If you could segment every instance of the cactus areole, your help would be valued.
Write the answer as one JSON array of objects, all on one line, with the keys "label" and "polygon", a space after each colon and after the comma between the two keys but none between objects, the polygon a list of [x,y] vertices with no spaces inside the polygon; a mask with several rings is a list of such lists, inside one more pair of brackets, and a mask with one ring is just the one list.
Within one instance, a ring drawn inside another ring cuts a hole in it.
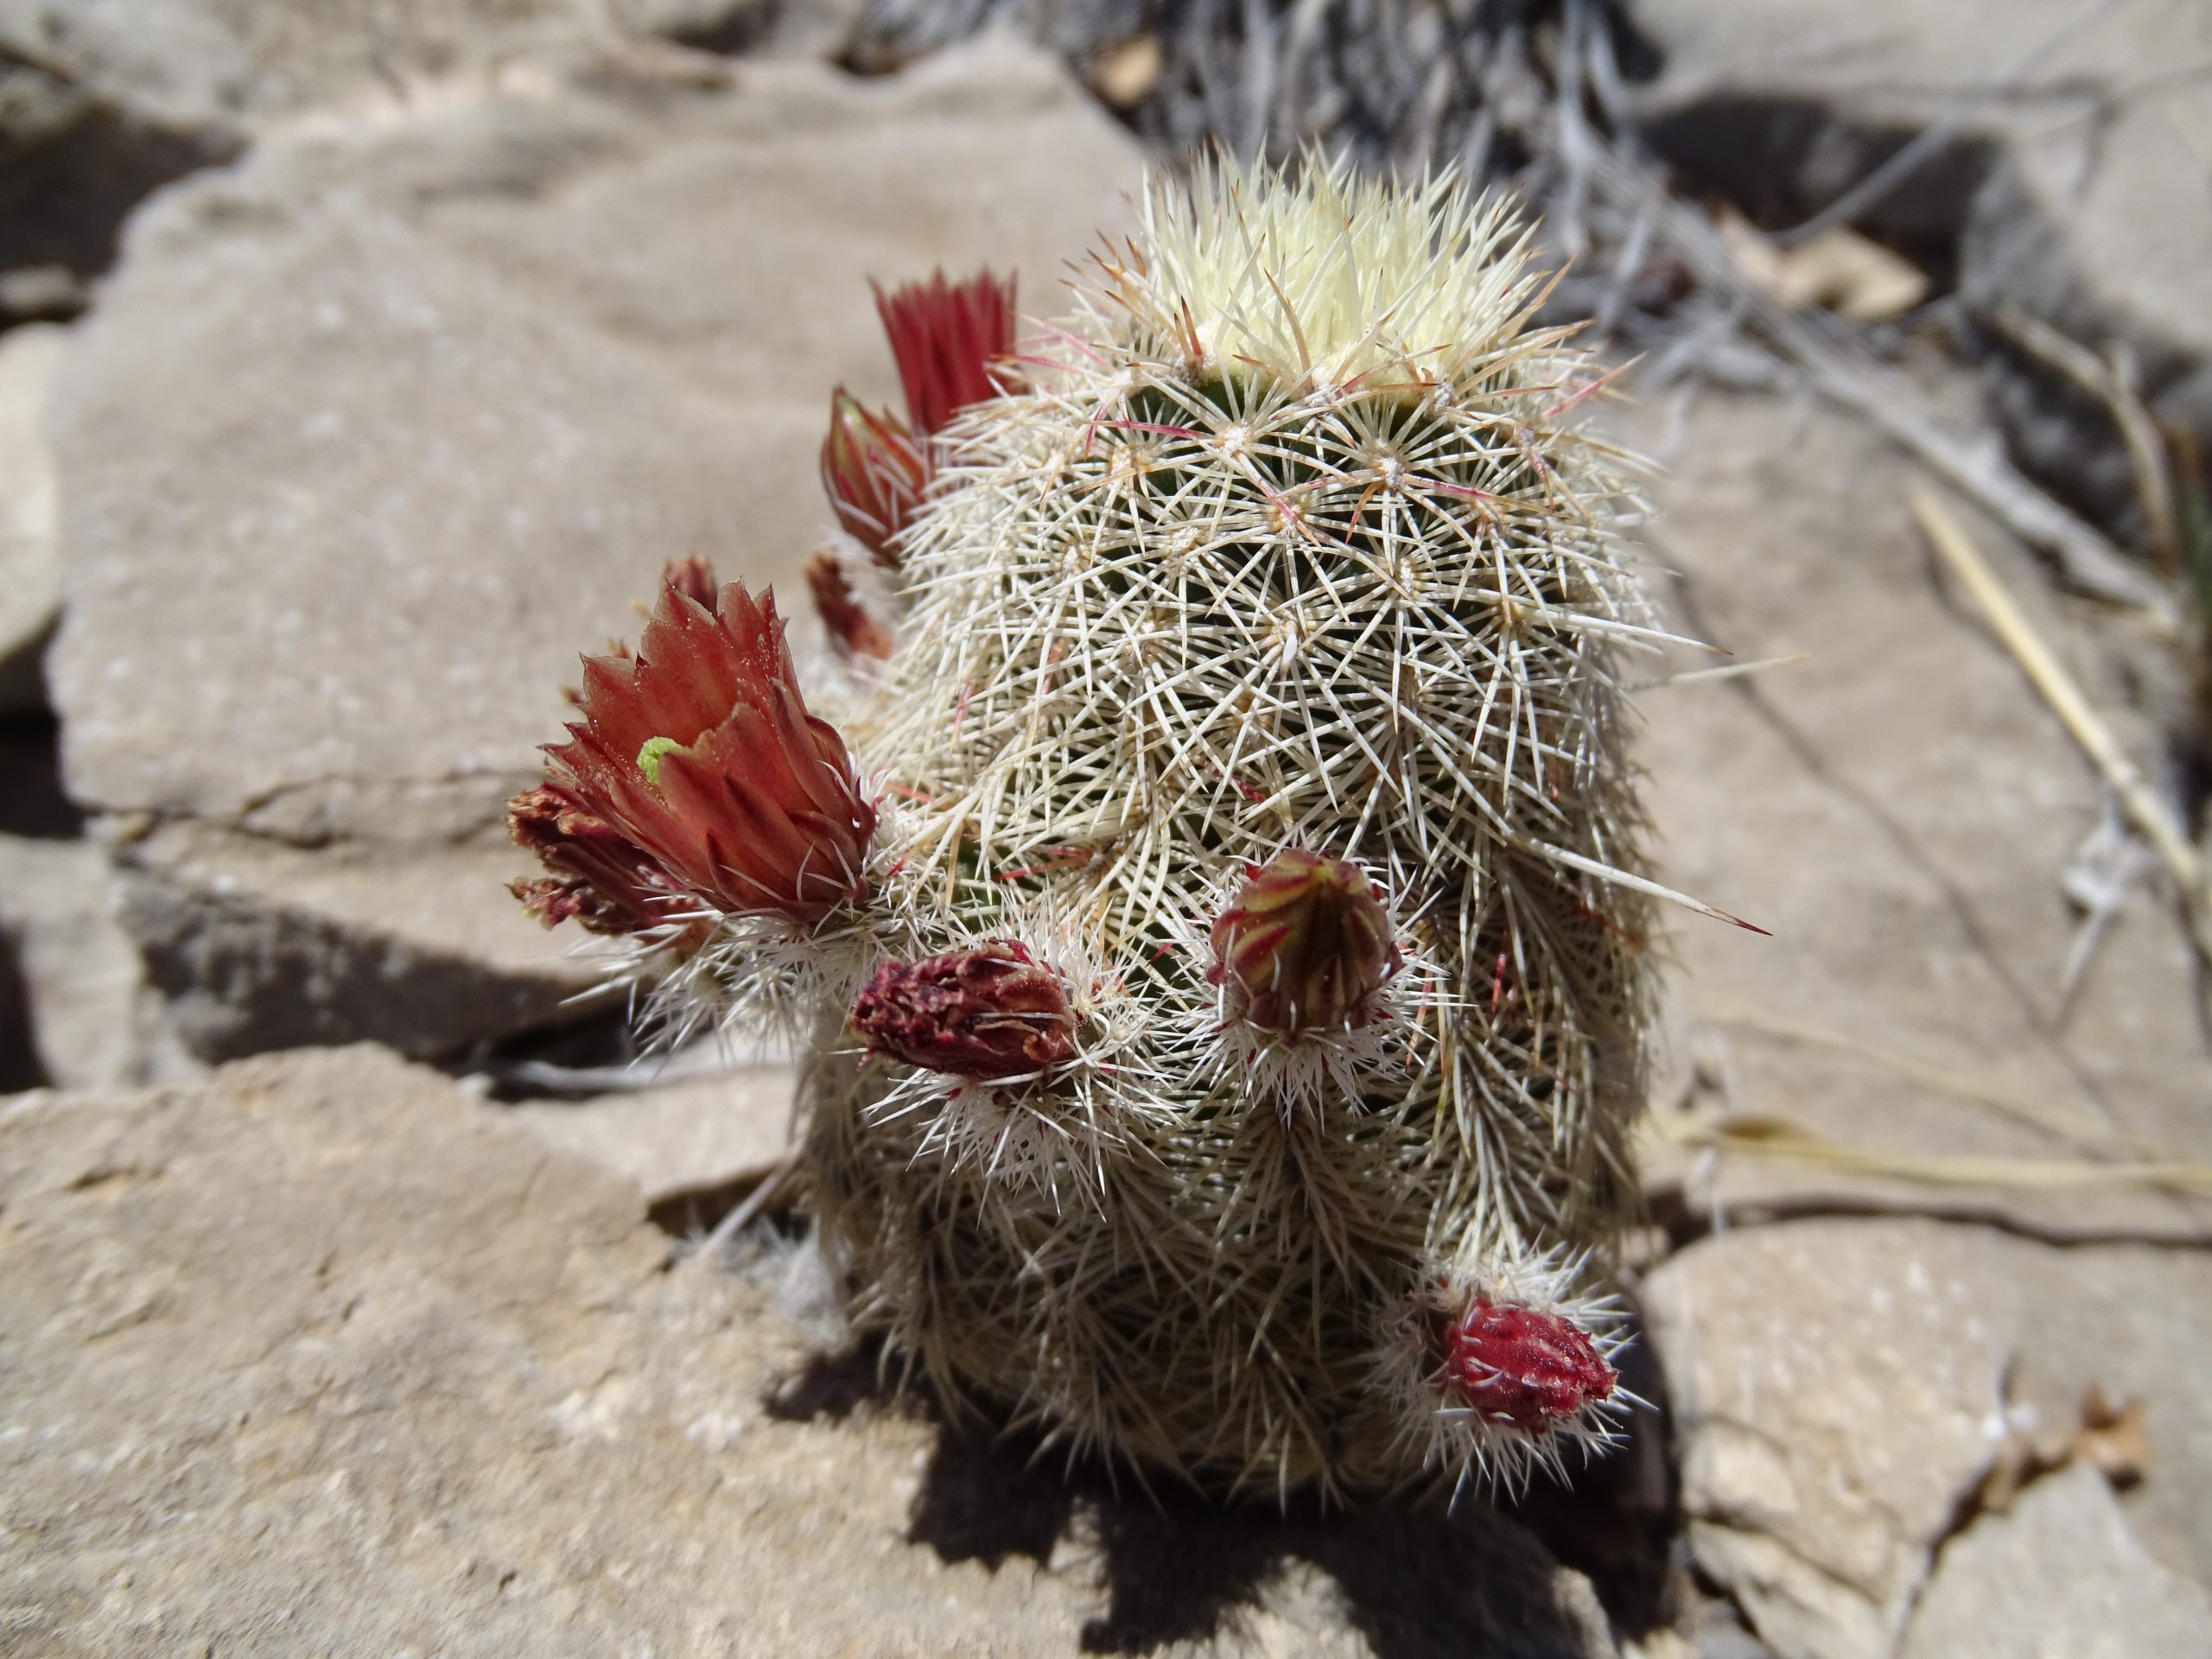
[{"label": "cactus areole", "polygon": [[800,1185],[854,1313],[947,1395],[989,1402],[1058,1443],[1231,1489],[1355,1491],[1523,1474],[1613,1437],[1623,1406],[1604,1266],[1632,1211],[1630,1132],[1645,1090],[1653,910],[1618,664],[1662,642],[1616,544],[1630,464],[1578,427],[1600,378],[1535,311],[1545,291],[1522,223],[1450,180],[1394,186],[1312,162],[1288,173],[1214,165],[1148,187],[1137,232],[1095,257],[1074,314],[1014,340],[1012,282],[988,275],[878,294],[906,397],[903,414],[836,397],[822,459],[833,536],[808,568],[830,645],[804,694],[772,601],[675,567],[636,654],[588,662],[581,718],[512,822],[547,874],[516,889],[537,914],[609,934],[665,1032],[774,1020],[804,1040]]}]

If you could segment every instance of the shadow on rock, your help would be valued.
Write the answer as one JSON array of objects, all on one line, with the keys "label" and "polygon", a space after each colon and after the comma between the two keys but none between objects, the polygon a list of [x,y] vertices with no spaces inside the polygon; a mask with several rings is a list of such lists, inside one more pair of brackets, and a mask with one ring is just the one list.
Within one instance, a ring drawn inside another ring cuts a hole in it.
[{"label": "shadow on rock", "polygon": [[977,1561],[994,1570],[1018,1557],[1044,1565],[1065,1540],[1092,1556],[1106,1606],[1080,1630],[1083,1652],[1141,1656],[1172,1643],[1236,1636],[1286,1567],[1305,1561],[1335,1581],[1343,1621],[1384,1659],[1480,1654],[1515,1659],[1581,1659],[1592,1652],[1593,1609],[1555,1569],[1563,1563],[1587,1576],[1617,1635],[1631,1640],[1669,1621],[1669,1559],[1676,1532],[1661,1377],[1647,1358],[1624,1378],[1652,1407],[1633,1414],[1625,1446],[1575,1474],[1571,1486],[1541,1480],[1514,1500],[1484,1501],[1470,1491],[1454,1506],[1448,1491],[1330,1505],[1295,1494],[1287,1508],[1249,1501],[1224,1504],[1093,1459],[1071,1461],[1033,1433],[973,1413],[953,1414],[918,1388],[899,1390],[873,1344],[820,1357],[777,1389],[766,1407],[780,1421],[843,1421],[863,1404],[918,1413],[936,1425],[937,1440],[912,1507],[907,1539],[951,1562]]}]

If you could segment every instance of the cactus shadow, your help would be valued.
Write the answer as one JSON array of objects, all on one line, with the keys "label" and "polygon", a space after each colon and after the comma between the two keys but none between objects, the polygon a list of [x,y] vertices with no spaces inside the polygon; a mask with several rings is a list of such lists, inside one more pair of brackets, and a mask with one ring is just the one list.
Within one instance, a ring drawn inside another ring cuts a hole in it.
[{"label": "cactus shadow", "polygon": [[[1172,1644],[1253,1637],[1263,1610],[1297,1624],[1313,1616],[1355,1630],[1381,1659],[1497,1653],[1528,1659],[1582,1659],[1599,1610],[1562,1591],[1558,1563],[1584,1573],[1616,1635],[1632,1640],[1672,1620],[1675,1487],[1667,1446],[1663,1382],[1641,1342],[1630,1350],[1624,1380],[1653,1407],[1635,1413],[1624,1446],[1576,1473],[1571,1485],[1541,1481],[1512,1500],[1494,1502],[1440,1491],[1330,1503],[1294,1494],[1289,1503],[1223,1502],[1095,1459],[1071,1459],[1029,1432],[972,1409],[954,1412],[918,1389],[891,1388],[872,1346],[819,1357],[767,1402],[772,1415],[842,1421],[861,1404],[917,1414],[935,1425],[937,1437],[909,1516],[908,1541],[952,1563],[976,1561],[994,1571],[1020,1558],[1052,1572],[1090,1573],[1104,1605],[1076,1634],[1083,1653],[1146,1656]],[[1322,1609],[1298,1584],[1325,1579]]]}]

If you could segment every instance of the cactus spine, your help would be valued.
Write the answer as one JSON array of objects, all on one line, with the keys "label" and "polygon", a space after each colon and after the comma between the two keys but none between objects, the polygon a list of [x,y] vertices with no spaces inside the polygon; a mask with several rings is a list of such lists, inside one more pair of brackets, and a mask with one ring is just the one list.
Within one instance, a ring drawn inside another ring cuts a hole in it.
[{"label": "cactus spine", "polygon": [[1634,1198],[1629,1136],[1645,1089],[1652,908],[1615,658],[1658,639],[1615,551],[1622,461],[1572,424],[1595,378],[1560,330],[1533,323],[1542,291],[1525,228],[1447,180],[1399,188],[1313,163],[1295,178],[1216,165],[1148,188],[1135,241],[1099,257],[1075,318],[936,435],[927,500],[874,556],[899,594],[898,647],[840,724],[881,791],[860,898],[827,921],[726,918],[671,995],[776,1005],[811,1024],[803,1167],[826,1246],[855,1285],[855,1311],[951,1398],[996,1398],[1055,1440],[1229,1487],[1357,1489],[1482,1471],[1510,1479],[1611,1432],[1618,1319],[1598,1290]]}]

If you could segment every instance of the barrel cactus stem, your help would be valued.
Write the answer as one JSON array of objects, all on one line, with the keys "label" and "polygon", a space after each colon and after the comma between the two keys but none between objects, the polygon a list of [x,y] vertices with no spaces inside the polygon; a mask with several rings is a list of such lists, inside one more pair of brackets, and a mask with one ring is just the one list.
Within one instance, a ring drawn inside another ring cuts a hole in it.
[{"label": "barrel cactus stem", "polygon": [[[592,665],[583,726],[552,757],[587,814],[560,840],[565,798],[523,819],[555,882],[606,879],[586,925],[620,927],[666,878],[695,899],[697,934],[664,941],[671,1024],[779,1013],[809,1039],[802,1105],[805,1198],[859,1319],[950,1397],[994,1400],[1047,1439],[1224,1489],[1351,1491],[1525,1476],[1609,1441],[1625,1405],[1607,1262],[1636,1209],[1630,1137],[1646,1092],[1655,904],[1618,665],[1666,643],[1618,548],[1635,464],[1580,427],[1602,378],[1537,312],[1547,289],[1522,221],[1450,178],[1395,185],[1313,160],[1287,172],[1211,162],[1145,192],[1136,237],[1096,255],[1071,315],[1014,360],[1011,282],[933,283],[878,297],[907,395],[905,420],[836,401],[823,478],[888,626],[864,629],[836,559],[810,577],[848,660],[871,658],[832,730],[801,703],[766,602],[664,597],[633,666]],[[575,894],[530,887],[524,896],[550,919]]]}]

